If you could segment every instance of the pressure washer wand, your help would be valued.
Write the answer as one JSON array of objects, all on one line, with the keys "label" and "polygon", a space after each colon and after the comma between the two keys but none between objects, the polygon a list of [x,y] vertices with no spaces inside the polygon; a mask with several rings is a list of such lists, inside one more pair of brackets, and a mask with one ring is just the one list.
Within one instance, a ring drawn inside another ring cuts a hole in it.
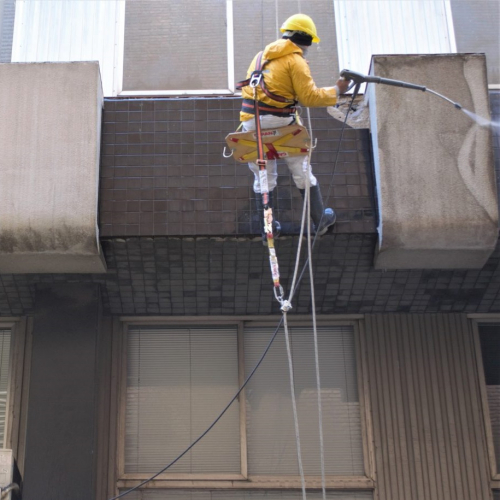
[{"label": "pressure washer wand", "polygon": [[355,95],[359,90],[359,88],[362,83],[373,83],[382,84],[430,92],[431,93],[445,100],[453,105],[457,109],[462,110],[462,105],[431,89],[426,87],[402,81],[366,75],[345,69],[340,72],[340,76],[348,80],[352,80],[356,86],[355,89]]},{"label": "pressure washer wand", "polygon": [[427,89],[426,87],[402,81],[396,80],[373,76],[366,75],[359,73],[346,69],[345,69],[340,72],[340,76],[348,80],[353,80],[356,84],[367,83],[373,83],[382,84],[413,89],[417,90],[426,91]]}]

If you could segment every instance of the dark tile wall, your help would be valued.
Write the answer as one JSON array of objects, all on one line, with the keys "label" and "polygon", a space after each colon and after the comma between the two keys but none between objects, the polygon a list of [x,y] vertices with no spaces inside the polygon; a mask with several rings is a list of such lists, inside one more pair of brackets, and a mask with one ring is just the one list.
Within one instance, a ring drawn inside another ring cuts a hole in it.
[{"label": "dark tile wall", "polygon": [[[100,202],[100,230],[103,237],[115,236],[246,235],[259,234],[258,221],[252,187],[253,177],[245,165],[222,156],[226,135],[236,130],[241,99],[235,98],[182,98],[156,99],[105,99],[103,121]],[[367,130],[345,129],[337,165],[333,173],[334,161],[339,143],[341,123],[329,116],[325,109],[316,109],[311,112],[313,132],[319,143],[312,156],[314,172],[321,184],[324,199],[338,211],[338,222],[334,230],[339,233],[372,233],[375,229],[369,134]],[[283,161],[279,168],[276,209],[284,233],[298,234],[302,205],[299,195]]]},{"label": "dark tile wall", "polygon": [[[500,91],[490,91],[489,93],[491,114],[493,120],[496,124],[496,126],[491,128],[492,132],[492,139],[494,155],[495,169],[497,176],[497,190],[500,195],[500,124]],[[500,196],[499,198],[499,204],[500,202]]]},{"label": "dark tile wall", "polygon": [[[35,284],[56,283],[91,282],[100,284],[106,314],[215,315],[250,315],[279,313],[279,305],[274,298],[267,250],[263,247],[259,238],[146,238],[113,239],[102,241],[109,269],[107,275],[0,275],[0,315],[6,316],[27,314],[33,312]],[[372,234],[336,234],[322,237],[314,250],[313,260],[317,312],[321,314],[403,312],[415,313],[478,312],[487,313],[500,312],[500,244],[482,270],[404,270],[392,271],[374,270],[372,265],[376,236]],[[298,237],[284,237],[276,243],[282,283],[287,298],[293,275]],[[292,302],[293,308],[290,314],[298,313],[307,314],[311,312],[311,291],[307,271]]]}]

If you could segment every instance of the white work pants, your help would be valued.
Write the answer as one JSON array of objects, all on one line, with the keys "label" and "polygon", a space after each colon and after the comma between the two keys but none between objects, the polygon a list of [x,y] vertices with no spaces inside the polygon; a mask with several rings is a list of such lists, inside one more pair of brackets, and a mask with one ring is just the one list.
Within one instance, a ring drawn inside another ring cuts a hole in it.
[{"label": "white work pants", "polygon": [[[307,173],[304,169],[304,159],[308,156],[295,156],[284,158],[291,173],[294,181],[298,189],[305,189],[306,185],[306,177]],[[260,117],[261,129],[269,129],[283,127],[293,123],[293,117],[282,117],[271,115],[264,115]],[[276,186],[277,180],[277,164],[276,160],[267,160],[267,171],[269,192],[273,191]],[[250,162],[249,167],[254,174],[254,183],[253,188],[255,193],[260,193],[259,168],[256,163]],[[242,122],[242,127],[243,131],[251,131],[255,130],[255,119]],[[308,169],[310,173],[309,178],[311,186],[315,186],[318,182],[312,173],[311,169]]]}]

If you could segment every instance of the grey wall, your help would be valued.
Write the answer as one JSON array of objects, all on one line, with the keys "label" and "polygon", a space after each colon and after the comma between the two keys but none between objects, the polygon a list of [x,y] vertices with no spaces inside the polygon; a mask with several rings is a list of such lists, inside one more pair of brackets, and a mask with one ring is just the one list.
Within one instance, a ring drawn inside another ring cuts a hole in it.
[{"label": "grey wall", "polygon": [[28,414],[23,500],[89,500],[94,497],[96,413],[96,356],[99,315],[99,299],[98,286],[90,284],[63,284],[37,287],[34,321],[32,360]]}]

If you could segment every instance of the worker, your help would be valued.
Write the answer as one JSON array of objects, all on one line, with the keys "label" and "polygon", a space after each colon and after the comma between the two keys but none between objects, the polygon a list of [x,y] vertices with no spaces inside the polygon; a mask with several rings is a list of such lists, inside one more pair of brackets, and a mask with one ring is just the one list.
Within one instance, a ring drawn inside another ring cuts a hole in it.
[{"label": "worker", "polygon": [[[267,61],[263,69],[264,89],[257,85],[257,97],[261,128],[266,129],[282,127],[293,124],[296,120],[295,109],[297,102],[307,107],[324,107],[336,104],[338,96],[347,90],[350,81],[340,78],[333,87],[318,88],[313,81],[305,56],[311,44],[320,42],[313,19],[304,14],[295,14],[288,18],[281,27],[282,38],[266,46],[263,52],[262,61]],[[305,192],[307,171],[309,171],[310,191],[310,210],[315,232],[319,235],[323,235],[336,220],[336,213],[330,208],[324,208],[322,197],[317,179],[307,167],[308,156],[296,156],[284,158],[296,184],[303,197]],[[254,88],[247,85],[242,87],[243,102],[240,116],[243,131],[255,131],[255,111]],[[273,193],[277,180],[277,167],[276,160],[267,160],[266,166],[268,179],[269,199],[269,207],[273,207]],[[250,162],[249,167],[255,176],[253,187],[255,193],[260,195],[259,169],[256,163]],[[256,68],[258,53],[248,68],[247,80]],[[279,235],[280,225],[278,221],[273,221],[274,238]],[[257,196],[257,207],[260,215],[263,209],[261,196]],[[264,244],[266,244],[263,220],[261,215],[261,229]],[[249,80],[240,83],[244,86]]]}]

